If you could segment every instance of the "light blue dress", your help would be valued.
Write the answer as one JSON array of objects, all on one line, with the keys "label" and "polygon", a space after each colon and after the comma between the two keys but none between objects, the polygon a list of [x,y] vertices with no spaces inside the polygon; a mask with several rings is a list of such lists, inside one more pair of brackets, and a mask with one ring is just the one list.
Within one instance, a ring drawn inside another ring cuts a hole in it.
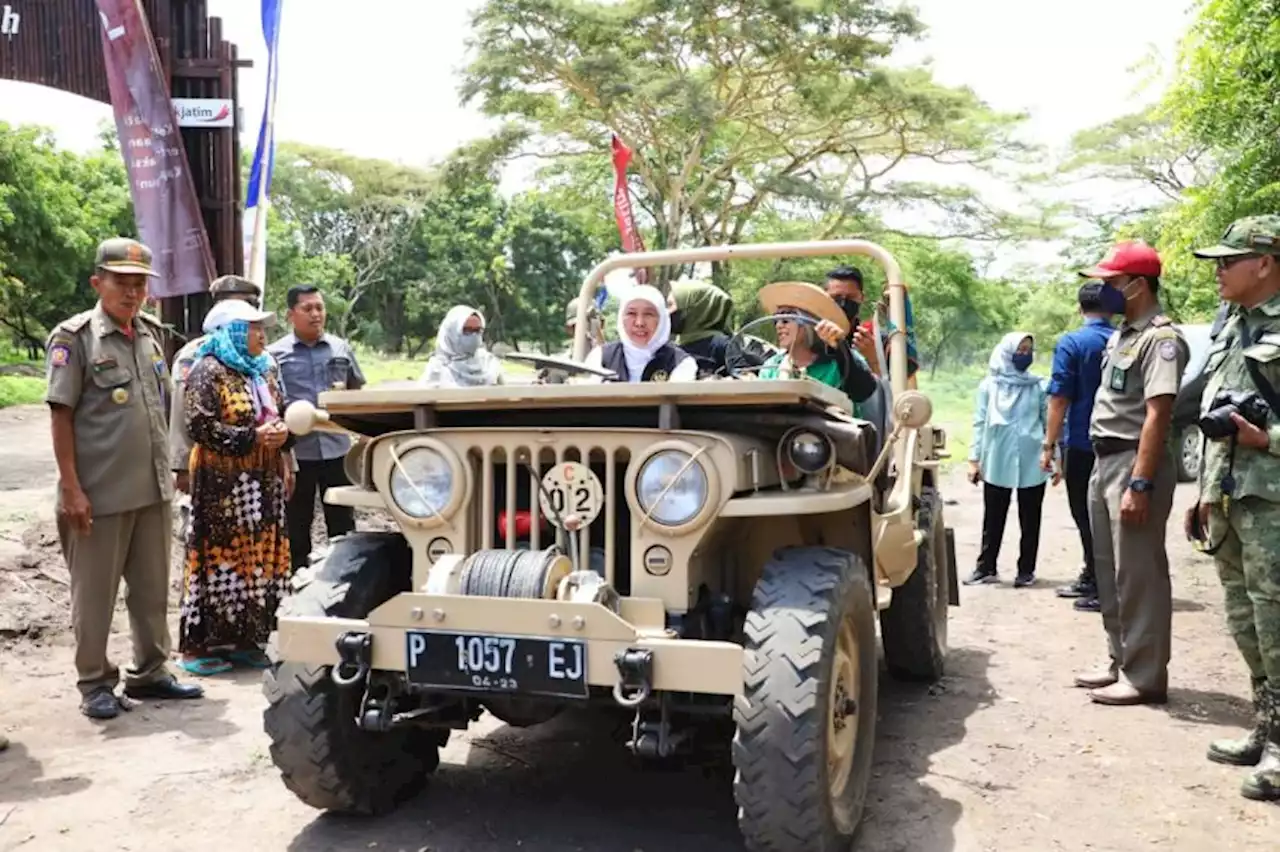
[{"label": "light blue dress", "polygon": [[1048,380],[1018,371],[1012,366],[1012,355],[1025,334],[1016,331],[1005,337],[992,354],[988,374],[979,385],[973,421],[973,434],[969,460],[979,462],[983,480],[992,485],[1012,489],[1035,487],[1046,482],[1048,475],[1039,465],[1046,432]]}]

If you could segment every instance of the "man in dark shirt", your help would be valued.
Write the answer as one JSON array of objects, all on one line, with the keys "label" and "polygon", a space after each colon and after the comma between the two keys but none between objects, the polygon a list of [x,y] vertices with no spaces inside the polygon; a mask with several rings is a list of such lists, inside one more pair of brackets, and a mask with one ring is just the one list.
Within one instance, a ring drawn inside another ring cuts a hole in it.
[{"label": "man in dark shirt", "polygon": [[[1079,533],[1084,556],[1082,572],[1075,582],[1058,590],[1059,597],[1076,598],[1075,609],[1083,611],[1100,612],[1097,589],[1088,505],[1088,485],[1094,463],[1094,452],[1089,433],[1095,395],[1101,382],[1101,364],[1103,352],[1113,331],[1109,315],[1123,311],[1125,297],[1103,282],[1088,282],[1079,289],[1078,302],[1085,322],[1082,327],[1066,334],[1059,341],[1055,351],[1049,390],[1049,410],[1041,463],[1044,470],[1055,472],[1054,485],[1065,475],[1070,509]],[[1054,451],[1061,443],[1061,451],[1058,470],[1054,471]]]}]

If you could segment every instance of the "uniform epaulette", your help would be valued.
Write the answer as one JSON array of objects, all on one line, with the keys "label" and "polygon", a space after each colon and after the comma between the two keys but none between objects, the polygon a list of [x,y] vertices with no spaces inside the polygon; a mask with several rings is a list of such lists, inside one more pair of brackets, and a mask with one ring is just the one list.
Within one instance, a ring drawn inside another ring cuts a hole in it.
[{"label": "uniform epaulette", "polygon": [[1166,315],[1162,314],[1159,314],[1151,320],[1151,324],[1156,327],[1161,327],[1173,325],[1173,320]]},{"label": "uniform epaulette", "polygon": [[74,335],[83,329],[89,322],[93,314],[93,310],[87,310],[60,322],[53,330],[50,335],[51,337],[61,331],[64,331]]},{"label": "uniform epaulette", "polygon": [[158,328],[165,329],[172,329],[172,325],[166,325],[160,318],[142,311],[138,311],[137,318]]}]

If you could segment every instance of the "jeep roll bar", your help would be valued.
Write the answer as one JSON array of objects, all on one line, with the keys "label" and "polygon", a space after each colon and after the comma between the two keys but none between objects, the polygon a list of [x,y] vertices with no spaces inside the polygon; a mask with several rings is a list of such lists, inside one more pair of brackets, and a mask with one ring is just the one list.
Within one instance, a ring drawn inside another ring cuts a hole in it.
[{"label": "jeep roll bar", "polygon": [[[744,244],[617,254],[604,260],[589,272],[579,293],[573,348],[574,361],[582,361],[587,355],[587,312],[596,292],[607,274],[618,269],[632,269],[717,261],[846,255],[855,254],[870,257],[885,271],[891,321],[897,330],[889,338],[890,383],[895,396],[907,389],[905,293],[899,264],[887,250],[876,244],[865,240],[847,239],[839,240],[779,243]],[[873,313],[873,320],[878,338],[879,324]]]}]

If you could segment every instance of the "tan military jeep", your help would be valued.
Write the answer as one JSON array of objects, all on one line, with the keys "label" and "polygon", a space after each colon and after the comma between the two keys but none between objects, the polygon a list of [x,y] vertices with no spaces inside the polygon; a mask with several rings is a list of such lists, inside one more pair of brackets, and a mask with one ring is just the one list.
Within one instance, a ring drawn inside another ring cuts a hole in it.
[{"label": "tan military jeep", "polygon": [[[847,847],[861,816],[872,763],[877,708],[877,615],[888,669],[899,676],[934,680],[942,674],[955,580],[951,546],[937,484],[941,431],[931,426],[928,398],[906,388],[905,340],[894,334],[889,346],[891,379],[856,419],[846,395],[807,379],[630,384],[604,381],[451,389],[411,387],[324,392],[320,409],[297,403],[286,414],[293,432],[339,428],[359,436],[346,463],[353,487],[329,490],[328,502],[387,511],[400,532],[360,532],[338,539],[281,607],[266,684],[265,727],[286,786],[313,807],[342,812],[381,813],[421,788],[451,730],[464,730],[485,710],[511,725],[538,725],[570,706],[621,711],[633,722],[630,748],[641,757],[663,759],[691,747],[696,720],[718,716],[734,726],[732,749],[740,827],[749,849],[777,852],[819,852]],[[583,311],[611,269],[742,258],[862,254],[878,260],[888,274],[893,324],[905,328],[899,266],[879,245],[850,241],[720,247],[613,257],[592,271],[579,294]],[[585,355],[585,317],[579,317],[575,354]]]}]

